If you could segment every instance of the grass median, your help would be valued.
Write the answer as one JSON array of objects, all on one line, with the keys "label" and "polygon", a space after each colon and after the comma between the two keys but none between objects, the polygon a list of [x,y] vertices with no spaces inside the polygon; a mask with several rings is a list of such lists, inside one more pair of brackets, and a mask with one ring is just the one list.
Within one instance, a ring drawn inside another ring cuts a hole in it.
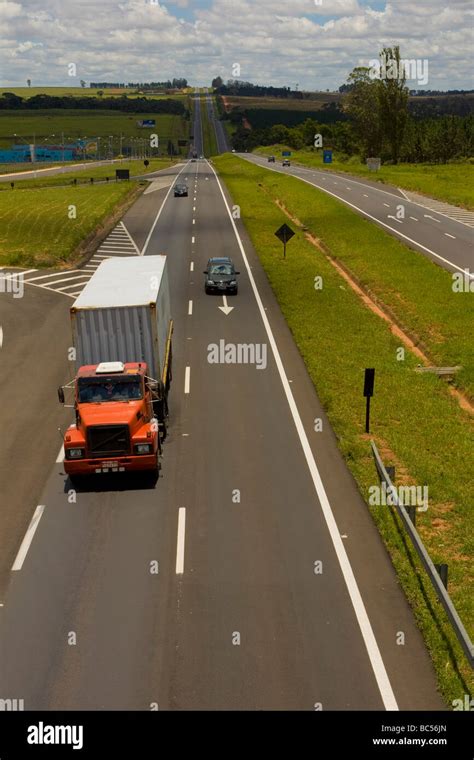
[{"label": "grass median", "polygon": [[218,154],[217,139],[213,123],[209,117],[207,102],[207,98],[205,96],[201,96],[201,117],[203,133],[203,145],[204,155],[207,157],[213,156]]},{"label": "grass median", "polygon": [[[277,200],[322,240],[333,256],[343,258],[377,290],[381,302],[385,296],[409,314],[412,327],[417,327],[430,347],[452,358],[454,350],[471,362],[467,338],[472,329],[469,294],[452,294],[450,275],[345,208],[343,204],[291,178],[277,175],[230,155],[214,158],[215,165],[242,213],[242,217],[337,436],[340,448],[367,502],[370,488],[378,483],[364,426],[364,405],[361,397],[364,367],[376,367],[376,393],[372,406],[372,431],[386,464],[396,464],[396,484],[429,486],[429,511],[417,514],[417,525],[434,562],[449,563],[449,591],[460,615],[472,636],[474,576],[471,559],[474,547],[474,520],[471,507],[472,487],[466,466],[472,455],[472,419],[449,392],[446,384],[434,376],[415,372],[418,359],[408,351],[400,361],[400,342],[383,320],[367,308],[331,264],[324,253],[307,241],[304,231],[292,225],[297,235],[289,242],[286,261],[273,231],[289,219],[276,204]],[[413,550],[406,546],[398,520],[389,507],[370,506],[428,647],[436,669],[441,690],[448,704],[464,696],[474,684],[469,666]],[[322,277],[323,289],[315,290],[316,276]],[[466,366],[467,378],[473,367]]]},{"label": "grass median", "polygon": [[309,167],[329,171],[344,172],[351,175],[365,178],[411,191],[418,192],[432,198],[465,208],[474,211],[474,164],[467,163],[445,164],[400,164],[396,166],[384,165],[376,172],[370,171],[366,165],[353,158],[346,161],[339,160],[337,154],[333,154],[333,163],[329,165],[323,164],[322,151],[316,152],[309,149],[296,150],[280,145],[261,147],[256,151],[264,155],[281,155],[281,150],[291,150],[293,161]]}]

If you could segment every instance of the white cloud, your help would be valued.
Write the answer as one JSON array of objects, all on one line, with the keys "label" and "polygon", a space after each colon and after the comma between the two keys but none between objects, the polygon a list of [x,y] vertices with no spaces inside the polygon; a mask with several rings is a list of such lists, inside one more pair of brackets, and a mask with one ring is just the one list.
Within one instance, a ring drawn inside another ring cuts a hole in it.
[{"label": "white cloud", "polygon": [[162,0],[158,3],[141,0],[25,0],[21,3],[0,0],[0,68],[3,85],[21,84],[28,75],[45,84],[71,84],[71,78],[67,76],[67,63],[76,62],[78,79],[123,81],[162,79],[184,75],[192,84],[208,84],[214,75],[232,79],[232,64],[241,63],[241,78],[256,82],[291,85],[299,82],[300,88],[323,89],[338,87],[357,63],[375,58],[383,45],[400,44],[403,58],[428,58],[430,63],[430,88],[449,88],[471,87],[472,0],[390,0],[382,10],[376,0],[322,0],[321,6],[312,0],[210,0],[207,4],[190,0]]}]

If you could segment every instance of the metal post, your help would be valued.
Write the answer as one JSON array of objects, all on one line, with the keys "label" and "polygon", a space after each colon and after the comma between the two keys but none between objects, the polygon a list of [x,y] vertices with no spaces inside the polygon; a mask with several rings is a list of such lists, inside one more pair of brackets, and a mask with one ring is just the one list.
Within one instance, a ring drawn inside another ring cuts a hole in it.
[{"label": "metal post", "polygon": [[370,396],[366,396],[366,415],[365,432],[368,434],[370,431]]}]

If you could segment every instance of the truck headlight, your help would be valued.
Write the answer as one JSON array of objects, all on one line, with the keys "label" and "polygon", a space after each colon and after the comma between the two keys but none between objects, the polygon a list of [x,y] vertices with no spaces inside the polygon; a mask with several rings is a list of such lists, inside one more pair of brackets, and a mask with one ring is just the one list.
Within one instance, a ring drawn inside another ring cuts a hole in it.
[{"label": "truck headlight", "polygon": [[79,459],[84,457],[85,455],[85,450],[81,448],[71,448],[66,450],[66,458],[69,459]]},{"label": "truck headlight", "polygon": [[140,455],[151,454],[152,452],[152,444],[146,443],[142,444],[136,444],[135,447],[135,454]]}]

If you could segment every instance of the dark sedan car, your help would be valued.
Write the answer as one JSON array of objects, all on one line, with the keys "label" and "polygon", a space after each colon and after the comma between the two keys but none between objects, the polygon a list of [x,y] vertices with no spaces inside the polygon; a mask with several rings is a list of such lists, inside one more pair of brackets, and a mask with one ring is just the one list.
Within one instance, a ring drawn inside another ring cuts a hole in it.
[{"label": "dark sedan car", "polygon": [[287,159],[286,159],[282,162],[282,166],[287,167],[289,167],[291,165],[289,160]]},{"label": "dark sedan car", "polygon": [[274,164],[275,160],[275,156],[272,155],[268,157],[268,162],[273,162]]},{"label": "dark sedan car", "polygon": [[208,294],[214,292],[219,292],[237,295],[238,289],[238,285],[236,277],[240,272],[236,271],[232,261],[229,257],[209,258],[206,270],[203,271],[206,276],[205,283],[205,292]]},{"label": "dark sedan car", "polygon": [[188,189],[187,185],[179,183],[174,186],[174,196],[177,197],[187,197],[188,195]]}]

